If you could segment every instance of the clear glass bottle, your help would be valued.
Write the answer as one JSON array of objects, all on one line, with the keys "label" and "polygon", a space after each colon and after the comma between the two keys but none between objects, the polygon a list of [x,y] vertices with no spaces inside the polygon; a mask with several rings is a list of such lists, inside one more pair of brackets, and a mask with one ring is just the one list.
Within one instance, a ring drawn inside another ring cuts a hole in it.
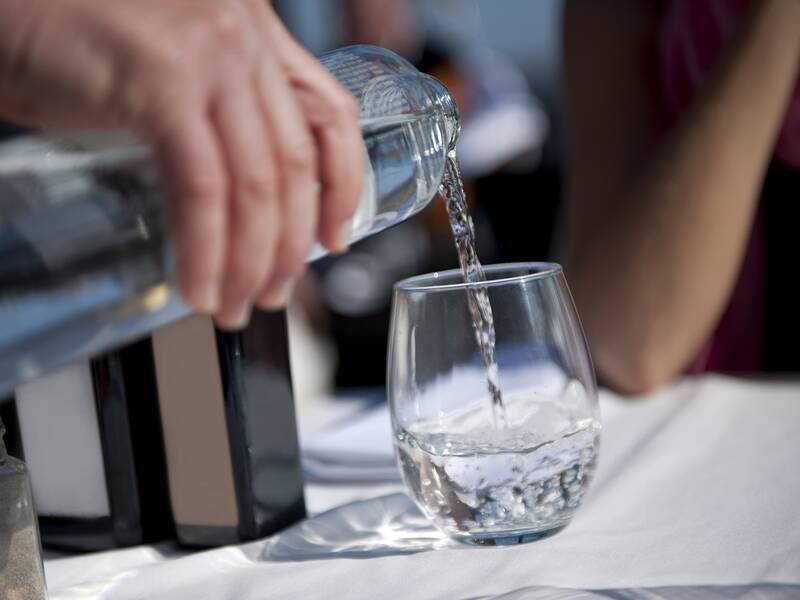
[{"label": "clear glass bottle", "polygon": [[46,593],[39,535],[33,504],[27,469],[23,462],[8,455],[3,440],[5,429],[0,420],[0,598],[7,600],[37,600],[46,598]]},{"label": "clear glass bottle", "polygon": [[[19,382],[53,367],[136,338],[189,313],[171,285],[172,271],[164,203],[156,164],[148,148],[95,133],[55,137],[23,137],[0,145],[0,391],[2,395]],[[321,62],[358,98],[367,162],[364,192],[352,225],[351,243],[411,217],[431,201],[441,179],[447,154],[458,134],[458,118],[453,99],[441,83],[417,71],[409,62],[386,50],[368,46],[351,46],[324,55]],[[324,250],[317,245],[308,260],[323,256]]]}]

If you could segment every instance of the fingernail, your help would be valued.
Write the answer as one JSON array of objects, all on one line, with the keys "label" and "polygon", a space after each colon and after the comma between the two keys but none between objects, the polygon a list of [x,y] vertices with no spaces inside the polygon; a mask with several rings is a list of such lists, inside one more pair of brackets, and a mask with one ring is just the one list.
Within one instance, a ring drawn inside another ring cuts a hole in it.
[{"label": "fingernail", "polygon": [[251,308],[248,303],[243,303],[234,309],[226,311],[216,316],[215,320],[217,324],[221,329],[232,330],[237,330],[246,326],[250,318]]},{"label": "fingernail", "polygon": [[214,286],[207,286],[207,287],[195,289],[188,295],[187,302],[195,311],[208,314],[214,313],[218,308],[218,297]]},{"label": "fingernail", "polygon": [[288,302],[294,289],[294,281],[291,279],[287,279],[271,286],[259,299],[259,305],[269,310],[274,310],[284,307]]}]

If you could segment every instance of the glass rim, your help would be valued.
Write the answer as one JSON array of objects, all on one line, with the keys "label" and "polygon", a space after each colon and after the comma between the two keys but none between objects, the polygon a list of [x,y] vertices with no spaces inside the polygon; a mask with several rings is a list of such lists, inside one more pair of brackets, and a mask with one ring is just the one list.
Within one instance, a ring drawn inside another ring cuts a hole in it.
[{"label": "glass rim", "polygon": [[457,268],[418,275],[403,279],[395,283],[393,287],[395,292],[434,292],[456,290],[462,290],[475,287],[491,287],[551,278],[563,273],[563,268],[559,263],[551,262],[515,262],[511,263],[501,263],[484,266],[484,270],[488,277],[504,271],[522,270],[529,269],[533,272],[516,275],[500,276],[496,278],[489,278],[485,281],[477,282],[460,282],[436,284],[436,280],[454,276],[463,277],[461,269]]}]

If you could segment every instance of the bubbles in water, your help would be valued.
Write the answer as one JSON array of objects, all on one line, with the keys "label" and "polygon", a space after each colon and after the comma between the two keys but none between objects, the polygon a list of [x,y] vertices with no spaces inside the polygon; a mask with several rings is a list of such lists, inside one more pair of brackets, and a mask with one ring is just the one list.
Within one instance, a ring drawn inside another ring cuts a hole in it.
[{"label": "bubbles in water", "polygon": [[[519,431],[513,428],[502,430],[505,434],[487,438],[485,430],[457,434],[433,433],[443,422],[415,424],[414,430],[397,437],[401,456],[407,453],[409,460],[402,461],[403,474],[418,503],[440,528],[456,536],[486,533],[547,531],[565,525],[580,505],[594,470],[599,441],[600,424],[592,419],[577,420],[563,418],[557,423],[568,424],[579,423],[576,428],[563,431],[553,439],[543,440],[535,429]],[[414,447],[410,443],[412,439],[418,440]]]}]

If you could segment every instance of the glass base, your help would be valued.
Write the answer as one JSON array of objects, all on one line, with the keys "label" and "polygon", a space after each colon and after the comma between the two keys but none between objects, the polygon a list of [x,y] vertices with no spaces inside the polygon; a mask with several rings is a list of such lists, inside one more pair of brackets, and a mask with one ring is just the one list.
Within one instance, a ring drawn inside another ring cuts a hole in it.
[{"label": "glass base", "polygon": [[489,533],[477,533],[469,535],[450,535],[452,539],[461,543],[472,545],[491,546],[503,546],[524,544],[541,540],[552,536],[563,530],[566,526],[566,523],[547,530],[533,532],[527,531],[517,531]]}]

